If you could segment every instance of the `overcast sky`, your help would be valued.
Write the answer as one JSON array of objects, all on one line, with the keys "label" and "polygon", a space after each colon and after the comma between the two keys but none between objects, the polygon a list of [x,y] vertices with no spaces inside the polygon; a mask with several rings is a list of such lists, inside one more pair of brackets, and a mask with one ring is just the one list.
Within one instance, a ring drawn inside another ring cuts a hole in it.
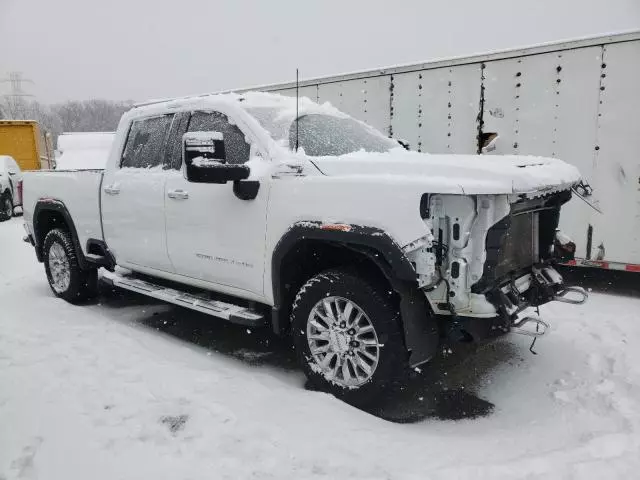
[{"label": "overcast sky", "polygon": [[640,28],[640,0],[391,0],[385,1],[373,0],[103,0],[0,0],[0,76],[5,78],[8,71],[21,71],[36,83],[24,87],[43,102],[95,98],[140,100],[293,80],[298,65],[303,78],[513,47]]}]

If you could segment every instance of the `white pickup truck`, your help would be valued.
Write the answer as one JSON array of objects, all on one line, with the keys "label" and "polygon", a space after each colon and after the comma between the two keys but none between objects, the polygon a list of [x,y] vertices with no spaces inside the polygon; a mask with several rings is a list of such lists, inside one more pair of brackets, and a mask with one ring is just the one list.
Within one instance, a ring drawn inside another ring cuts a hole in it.
[{"label": "white pickup truck", "polygon": [[15,207],[22,206],[22,184],[23,178],[21,170],[14,158],[7,155],[0,155],[0,221],[4,221],[8,220],[13,216]]},{"label": "white pickup truck", "polygon": [[329,106],[272,94],[252,92],[240,95],[221,94],[157,102],[135,107],[122,117],[106,169],[91,171],[49,171],[24,174],[24,217],[26,230],[55,295],[72,302],[96,294],[98,267],[105,267],[102,278],[110,284],[254,328],[267,324],[279,334],[291,336],[302,367],[313,384],[352,403],[364,404],[401,377],[402,368],[418,366],[435,356],[443,340],[478,341],[513,331],[541,335],[547,324],[528,309],[556,299],[580,304],[587,298],[583,290],[567,287],[552,265],[558,255],[571,255],[571,243],[556,230],[562,205],[570,199],[572,187],[581,179],[576,169],[560,160],[517,156],[496,157],[423,154],[404,150],[397,142]]}]

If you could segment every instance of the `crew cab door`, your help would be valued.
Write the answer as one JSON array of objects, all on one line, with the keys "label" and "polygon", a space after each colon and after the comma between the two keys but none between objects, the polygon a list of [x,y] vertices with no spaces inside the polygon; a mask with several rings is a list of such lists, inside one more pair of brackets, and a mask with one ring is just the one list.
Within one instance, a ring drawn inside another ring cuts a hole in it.
[{"label": "crew cab door", "polygon": [[[217,285],[217,289],[240,295],[244,292],[250,292],[249,297],[262,297],[268,187],[265,177],[257,179],[261,182],[256,198],[248,200],[239,199],[234,192],[233,181],[225,184],[195,183],[187,181],[181,155],[173,165],[174,171],[167,178],[165,189],[167,240],[168,253],[177,274]],[[267,162],[266,156],[260,156],[247,128],[236,120],[220,112],[210,111],[198,111],[192,113],[187,129],[191,132],[218,132],[223,135],[227,164],[244,164],[251,159],[253,163]],[[182,136],[176,140],[182,153]]]},{"label": "crew cab door", "polygon": [[105,240],[119,265],[129,268],[143,267],[170,272],[172,268],[167,254],[164,212],[164,188],[167,172],[163,168],[166,141],[175,116],[171,114],[138,119],[132,122],[119,163],[105,170],[101,193],[102,215]]}]

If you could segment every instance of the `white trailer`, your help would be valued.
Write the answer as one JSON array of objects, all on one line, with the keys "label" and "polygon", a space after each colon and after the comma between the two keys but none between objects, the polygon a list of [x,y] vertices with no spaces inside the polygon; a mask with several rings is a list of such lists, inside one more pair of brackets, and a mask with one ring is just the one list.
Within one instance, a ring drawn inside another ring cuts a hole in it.
[{"label": "white trailer", "polygon": [[105,168],[109,153],[115,137],[115,132],[64,132],[58,137],[57,144],[56,169],[61,170],[67,170],[76,169],[80,170],[95,169],[101,169]]},{"label": "white trailer", "polygon": [[[564,211],[561,226],[574,240],[577,246],[577,265],[640,271],[640,31],[536,46],[481,55],[386,68],[301,81],[298,93],[320,103],[328,102],[396,138],[406,140],[414,150],[436,153],[479,153],[483,142],[492,133],[498,133],[494,154],[526,154],[560,158],[578,167],[593,191],[604,214],[600,214],[575,197]],[[296,96],[295,82],[251,88]]]}]

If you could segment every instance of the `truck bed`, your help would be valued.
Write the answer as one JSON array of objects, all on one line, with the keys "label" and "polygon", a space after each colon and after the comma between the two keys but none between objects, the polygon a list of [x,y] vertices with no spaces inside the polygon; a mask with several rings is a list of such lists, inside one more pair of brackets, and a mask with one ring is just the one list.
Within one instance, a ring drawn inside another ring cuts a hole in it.
[{"label": "truck bed", "polygon": [[100,186],[103,170],[43,170],[45,171],[25,172],[23,183],[23,207],[25,224],[31,229],[33,224],[33,216],[36,203],[41,200],[46,200],[52,202],[62,202],[73,219],[77,232],[80,245],[85,253],[88,238],[102,239],[99,202]]}]

